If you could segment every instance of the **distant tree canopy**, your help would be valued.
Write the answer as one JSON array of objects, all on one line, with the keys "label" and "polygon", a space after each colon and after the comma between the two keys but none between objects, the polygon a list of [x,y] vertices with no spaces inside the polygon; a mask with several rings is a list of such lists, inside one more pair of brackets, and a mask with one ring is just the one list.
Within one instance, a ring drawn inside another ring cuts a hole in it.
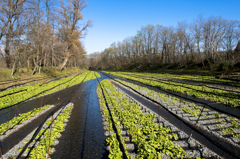
[{"label": "distant tree canopy", "polygon": [[[208,66],[210,67],[215,64],[226,62],[232,65],[239,62],[239,57],[234,51],[235,47],[238,51],[239,46],[238,42],[240,39],[240,22],[236,20],[229,20],[218,17],[210,17],[205,19],[201,15],[198,18],[194,19],[192,23],[180,22],[178,23],[177,27],[167,27],[160,25],[147,25],[138,30],[136,35],[126,39],[121,42],[114,43],[98,55],[91,57],[91,68],[96,69],[104,69],[113,68],[117,69],[126,68],[135,68],[143,66],[149,67],[154,66],[158,66],[168,64],[180,66],[188,66],[190,67],[196,64],[203,66]],[[236,47],[238,43],[238,47]]]},{"label": "distant tree canopy", "polygon": [[33,73],[36,71],[40,72],[41,68],[48,67],[58,67],[62,69],[66,66],[76,66],[86,57],[86,53],[80,39],[83,38],[86,30],[91,24],[90,20],[86,21],[85,23],[81,22],[83,19],[82,11],[87,5],[86,0],[66,0],[68,1],[59,0],[60,5],[56,5],[56,1],[50,0],[0,0],[0,51],[1,55],[0,57],[1,67],[5,67],[15,69],[19,67],[33,68]]}]

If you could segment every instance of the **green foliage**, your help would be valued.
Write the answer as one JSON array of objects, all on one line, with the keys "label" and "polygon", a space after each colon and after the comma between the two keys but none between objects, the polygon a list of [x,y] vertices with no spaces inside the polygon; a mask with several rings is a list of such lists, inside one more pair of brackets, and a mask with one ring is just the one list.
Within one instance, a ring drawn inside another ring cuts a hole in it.
[{"label": "green foliage", "polygon": [[[51,120],[51,119],[48,120],[50,124],[52,123],[52,127],[50,126],[46,131],[42,130],[39,132],[36,138],[38,138],[42,135],[43,135],[40,141],[38,141],[38,144],[31,150],[29,159],[30,158],[45,159],[47,154],[52,152],[51,146],[57,139],[57,138],[64,129],[64,123],[65,121],[68,117],[73,107],[73,104],[62,111],[57,118],[57,119],[52,122]],[[25,150],[28,151],[29,149]],[[42,134],[43,132],[45,133],[43,134]],[[21,149],[18,150],[21,151]],[[28,142],[27,140],[26,143]]]},{"label": "green foliage", "polygon": [[218,69],[218,71],[228,71],[229,69],[229,64],[225,62],[226,63],[223,63],[219,64]]},{"label": "green foliage", "polygon": [[45,106],[39,108],[35,108],[35,109],[30,111],[26,113],[24,113],[19,116],[15,117],[9,121],[0,125],[0,135],[2,135],[8,130],[12,128],[16,125],[18,125],[22,123],[27,120],[28,120],[32,117],[36,115],[40,112],[50,107],[49,105],[45,105]]},{"label": "green foliage", "polygon": [[[103,87],[106,98],[108,103],[111,104],[111,112],[115,112],[112,115],[119,119],[121,123],[116,120],[113,122],[121,124],[127,129],[130,134],[131,138],[131,142],[135,143],[139,147],[138,150],[137,158],[161,158],[161,153],[164,153],[172,157],[182,157],[186,156],[185,151],[180,147],[174,145],[172,140],[177,139],[176,134],[171,133],[170,128],[166,127],[159,127],[154,121],[156,115],[149,113],[144,115],[137,104],[130,102],[126,96],[120,92],[116,91],[116,89],[108,80],[104,80],[100,83]],[[121,157],[121,153],[119,153],[119,149],[111,145],[117,145],[115,140],[111,138],[107,140],[111,146],[110,157],[117,154],[119,155],[113,157]],[[100,100],[101,105],[105,103]],[[103,97],[99,94],[100,99]]]},{"label": "green foliage", "polygon": [[[218,129],[219,127],[221,131],[222,131],[223,135],[229,135],[233,137],[236,137],[240,139],[240,135],[236,130],[238,129],[239,131],[240,127],[240,120],[235,117],[229,117],[231,125],[232,125],[232,127],[228,127],[224,128],[223,125],[227,123],[223,122],[222,123],[217,125]],[[217,115],[215,114],[214,114],[215,116]],[[221,117],[220,115],[219,119]]]},{"label": "green foliage", "polygon": [[[136,81],[149,85],[163,89],[168,90],[179,93],[181,93],[193,96],[197,98],[202,97],[206,99],[211,100],[216,102],[220,102],[235,107],[240,106],[240,97],[239,93],[231,92],[214,88],[211,88],[203,87],[200,85],[195,85],[185,84],[168,81],[160,81],[153,80],[150,78],[146,79],[140,76],[150,76],[148,73],[135,73],[139,76],[135,77],[133,73],[127,73],[113,72],[106,72],[120,77],[121,77],[135,81]],[[173,78],[172,75],[169,75],[168,78],[170,77]],[[154,76],[158,77],[157,75]],[[166,77],[166,76],[167,75],[163,76]]]},{"label": "green foliage", "polygon": [[[161,103],[161,99],[168,102],[168,103],[173,101],[174,102],[178,101],[179,103],[180,99],[173,97],[175,98],[172,98],[164,94],[158,93],[159,92],[154,92],[155,96],[150,96],[154,93],[149,93],[152,91],[145,87],[141,87],[137,85],[124,81],[118,79],[114,79],[117,81],[125,85],[129,86],[137,91],[142,94],[147,95],[152,99],[159,99]],[[227,128],[223,128],[222,124],[223,125],[227,123],[223,122],[222,123],[217,125],[223,133],[223,135],[231,135],[232,137],[236,137],[240,138],[240,134],[237,133],[236,129],[240,129],[240,123],[238,119],[233,117],[229,117],[228,121],[231,123],[232,127]],[[192,115],[190,116],[197,117],[200,115],[205,117],[205,119],[211,118],[209,117],[210,116],[205,114],[202,112],[201,114],[201,112],[203,108],[202,106],[197,106],[193,103],[182,100],[181,101],[181,102],[188,106],[183,106],[182,108],[178,108],[178,110],[181,110],[187,113]],[[222,119],[222,115],[218,113],[214,114],[212,115],[214,115],[216,119],[214,120],[219,121],[221,117]],[[209,109],[205,108],[204,109],[205,112],[209,111]]]},{"label": "green foliage", "polygon": [[[21,90],[26,90],[18,93],[17,93],[0,98],[0,108],[3,108],[20,102],[33,97],[34,96],[38,97],[43,95],[46,94],[52,93],[59,90],[59,89],[63,89],[67,87],[73,86],[73,85],[81,83],[87,74],[86,80],[85,78],[84,82],[85,81],[91,80],[96,78],[93,71],[86,71],[81,74],[82,75],[68,77],[55,81],[50,82],[42,85],[38,84],[29,86],[19,87],[16,89],[12,89],[1,92],[1,96],[5,95],[6,94],[17,92]],[[97,77],[99,77],[101,76],[97,73],[96,72]]]}]

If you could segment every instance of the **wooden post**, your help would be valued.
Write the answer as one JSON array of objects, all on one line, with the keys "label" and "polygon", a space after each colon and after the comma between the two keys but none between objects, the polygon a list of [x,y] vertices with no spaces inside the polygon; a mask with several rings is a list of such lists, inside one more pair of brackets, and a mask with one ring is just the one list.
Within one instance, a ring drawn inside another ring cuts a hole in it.
[{"label": "wooden post", "polygon": [[49,139],[48,152],[46,158],[47,159],[48,159],[49,155],[50,148],[51,140],[51,134],[53,121],[53,114],[52,117],[52,122],[50,126],[50,134]]},{"label": "wooden post", "polygon": [[[109,115],[109,138],[110,136],[110,113],[108,113]],[[110,108],[109,107],[109,109],[110,109]]]},{"label": "wooden post", "polygon": [[181,107],[181,84],[180,87],[180,103],[179,107]]},{"label": "wooden post", "polygon": [[[14,106],[17,110],[20,116],[20,114],[21,114],[19,110],[15,104]],[[10,95],[9,96],[9,97],[13,105],[13,101]]]},{"label": "wooden post", "polygon": [[130,87],[129,90],[129,94],[128,92],[129,100],[129,106],[130,104]]},{"label": "wooden post", "polygon": [[[3,159],[2,151],[1,148],[1,144],[0,146],[0,150],[1,158]],[[1,140],[0,138],[0,143],[2,143]]]},{"label": "wooden post", "polygon": [[42,98],[40,106],[40,112],[42,108],[43,99],[43,95],[42,94]]},{"label": "wooden post", "polygon": [[159,123],[159,141],[160,139],[160,104],[158,107],[158,111]]}]

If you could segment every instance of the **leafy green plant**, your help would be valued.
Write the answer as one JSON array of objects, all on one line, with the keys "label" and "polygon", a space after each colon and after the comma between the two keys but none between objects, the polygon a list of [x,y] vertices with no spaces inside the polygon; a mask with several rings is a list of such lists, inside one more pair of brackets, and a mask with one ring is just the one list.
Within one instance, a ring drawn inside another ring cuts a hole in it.
[{"label": "leafy green plant", "polygon": [[15,117],[9,121],[0,125],[0,135],[2,135],[8,130],[12,128],[16,125],[18,125],[22,123],[27,120],[28,120],[32,117],[36,115],[42,111],[50,107],[50,105],[45,105],[45,106],[38,108],[33,109],[33,110],[26,113],[24,113],[19,116]]},{"label": "leafy green plant", "polygon": [[[59,80],[50,82],[45,84],[39,85],[41,84],[32,85],[30,86],[18,87],[18,91],[21,90],[25,90],[23,91],[6,96],[0,98],[0,108],[4,108],[11,105],[15,104],[28,99],[30,98],[42,96],[42,95],[52,93],[59,90],[59,89],[63,89],[79,83],[83,82],[84,77],[85,78],[84,82],[85,81],[91,80],[99,77],[101,76],[97,73],[96,74],[92,71],[86,71],[81,74],[81,75],[64,78]],[[17,91],[13,89],[9,89],[11,90],[7,90],[0,93],[3,94],[7,94],[12,92],[16,92]]]},{"label": "leafy green plant", "polygon": [[161,88],[161,89],[170,90],[170,91],[183,93],[197,98],[201,97],[214,101],[223,103],[232,106],[236,106],[234,107],[240,106],[240,97],[239,93],[231,92],[223,90],[217,89],[219,88],[204,88],[200,85],[195,85],[179,83],[170,81],[166,81],[154,80],[150,78],[144,78],[141,76],[135,77],[128,73],[130,75],[126,75],[120,72],[114,73],[116,72],[106,72],[120,77],[121,77],[132,80],[149,85]]},{"label": "leafy green plant", "polygon": [[[65,121],[68,117],[73,107],[73,105],[71,105],[63,110],[58,116],[57,119],[53,121],[53,124],[50,118],[47,123],[49,125],[52,123],[52,128],[50,125],[46,131],[42,129],[38,134],[36,138],[40,138],[42,136],[41,140],[39,141],[34,140],[36,141],[34,142],[38,142],[37,146],[36,146],[32,149],[30,153],[29,158],[32,158],[45,159],[47,154],[52,153],[52,149],[51,146],[57,139],[57,138],[64,129],[64,123]],[[29,151],[29,148],[25,150],[25,152]],[[18,150],[21,151],[21,149]],[[27,140],[26,143],[28,142]]]},{"label": "leafy green plant", "polygon": [[[144,115],[140,109],[140,106],[131,102],[129,104],[128,99],[123,93],[120,97],[115,88],[111,83],[106,80],[102,80],[101,84],[104,88],[105,94],[109,94],[105,97],[110,105],[111,103],[111,111],[115,113],[112,113],[117,116],[123,125],[128,131],[130,133],[132,142],[138,145],[139,149],[138,150],[138,154],[137,158],[159,158],[161,155],[161,153],[165,153],[170,156],[175,157],[179,157],[186,156],[185,151],[180,147],[174,145],[172,140],[177,138],[176,134],[171,133],[170,129],[168,127],[164,128],[165,127],[159,127],[155,122],[154,124],[155,115],[150,113]],[[120,154],[118,150],[116,150],[116,153]]]}]

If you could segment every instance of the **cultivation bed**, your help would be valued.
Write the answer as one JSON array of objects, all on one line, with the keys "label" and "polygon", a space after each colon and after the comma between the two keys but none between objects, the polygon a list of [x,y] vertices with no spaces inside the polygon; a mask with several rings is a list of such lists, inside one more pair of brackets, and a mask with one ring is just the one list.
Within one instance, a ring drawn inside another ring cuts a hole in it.
[{"label": "cultivation bed", "polygon": [[[169,97],[165,97],[164,100],[159,98],[161,94],[160,95],[156,93],[155,92],[155,96],[150,89],[146,90],[147,89],[141,91],[136,89],[142,89],[140,88],[135,86],[135,91],[144,96],[155,101],[156,102],[160,104],[173,113],[186,120],[192,122],[190,123],[196,124],[202,128],[209,131],[214,134],[221,137],[238,146],[239,146],[240,142],[240,122],[238,118],[233,117],[228,114],[219,112],[206,105],[202,104],[185,101],[182,99],[175,98]],[[232,133],[235,132],[233,136],[228,133]],[[223,129],[224,130],[219,130],[219,129]]]},{"label": "cultivation bed", "polygon": [[[34,135],[37,132],[38,128],[35,128],[33,131],[29,132],[24,132],[28,134],[23,138],[16,144],[6,153],[3,156],[3,158],[13,158],[19,155],[19,153],[21,150],[25,145]],[[47,113],[49,109],[46,109],[36,116],[32,117],[28,120],[20,125],[17,125],[14,129],[2,136],[1,137],[3,141],[7,138],[12,134],[16,133],[19,139],[19,135],[18,131],[24,131],[25,128],[26,130],[26,126],[31,123],[35,123],[35,124],[37,123],[33,121],[35,120],[39,120],[36,118],[38,118],[42,115],[40,114],[49,114]],[[21,158],[29,157],[29,155],[32,150],[33,149],[39,145],[39,141],[43,139],[45,135],[45,133],[42,133],[44,134],[40,136],[40,139],[37,139],[32,143],[28,146],[28,150],[31,150],[28,152],[24,152],[22,156],[18,156]],[[46,124],[46,122],[51,122],[53,118],[54,119],[58,117],[57,116],[62,112],[62,109],[60,109],[55,113],[53,114],[52,118],[49,118],[44,124],[41,129],[46,131],[46,130],[50,128],[49,125]],[[70,103],[63,108],[67,108],[73,105],[74,104]],[[54,144],[57,144],[57,141],[55,141]],[[64,121],[67,122],[67,120]],[[33,158],[32,156],[31,158]]]},{"label": "cultivation bed", "polygon": [[[132,75],[131,73],[131,76],[146,78],[158,81],[170,81],[178,83],[194,85],[201,86],[210,87],[208,88],[213,88],[217,89],[224,90],[232,92],[240,93],[240,86],[234,85],[228,84],[230,83],[208,82],[204,81],[204,77],[202,77],[202,82],[201,80],[197,81],[192,80],[188,79],[184,79],[170,78],[148,76],[138,75]],[[124,75],[128,75],[130,74],[126,74]]]},{"label": "cultivation bed", "polygon": [[[150,113],[155,115],[156,116],[154,122],[161,126],[165,127],[170,128],[171,131],[177,135],[177,139],[173,141],[174,145],[178,146],[184,149],[185,151],[188,155],[184,157],[193,157],[216,158],[220,158],[220,156],[219,156],[200,143],[194,139],[189,137],[186,133],[180,130],[165,119],[159,116],[158,113],[154,112],[147,107],[142,104],[138,101],[137,100],[130,97],[130,98],[129,102],[132,103],[133,102],[139,105],[141,110],[144,115],[146,115]],[[126,138],[125,142],[126,146],[126,150],[130,155],[133,159],[134,158],[138,155],[137,153],[139,148],[135,143],[131,141],[131,133],[125,128],[124,124],[120,127],[122,131],[120,135]],[[112,136],[114,133],[113,131],[109,131],[108,123],[106,115],[102,113],[103,118],[103,122],[105,126],[105,134],[108,138],[110,133]],[[121,98],[129,97],[126,93],[121,90],[119,91],[122,92]],[[171,158],[171,157],[163,153],[161,153],[162,158]],[[109,102],[108,106],[112,113],[115,111],[111,110],[112,105]],[[101,105],[101,109],[104,113],[103,109],[104,105]],[[109,91],[111,97],[111,91],[107,90]],[[111,150],[110,146],[109,145],[109,150]],[[116,121],[120,122],[120,119]],[[101,101],[100,99],[100,103],[102,103]]]},{"label": "cultivation bed", "polygon": [[125,74],[125,75],[141,77],[146,78],[150,78],[158,80],[171,81],[173,81],[181,83],[186,83],[200,85],[198,84],[205,85],[210,85],[214,87],[221,87],[224,89],[230,90],[230,91],[234,89],[239,90],[240,86],[238,82],[234,80],[227,80],[219,78],[218,80],[215,76],[211,76],[185,75],[177,75],[171,74],[145,73],[140,73],[134,72],[136,73],[125,72],[121,72],[121,74]]},{"label": "cultivation bed", "polygon": [[0,91],[4,91],[12,88],[23,86],[32,85],[36,83],[36,82],[40,83],[38,82],[44,82],[48,79],[47,78],[41,77],[39,78],[33,78],[18,80],[14,80],[7,82],[0,82]]},{"label": "cultivation bed", "polygon": [[[224,135],[217,124],[222,124],[222,128],[228,128],[230,119],[228,113],[220,113],[209,106],[195,102],[182,98],[178,100],[173,95],[157,89],[135,82],[124,80],[133,83],[137,83],[139,90],[131,85],[132,89],[122,82],[122,83],[111,81],[115,86],[115,92],[122,93],[122,98],[116,101],[120,103],[121,99],[124,99],[126,103],[133,103],[141,112],[145,116],[153,119],[152,123],[157,125],[157,128],[161,127],[170,134],[177,134],[172,136],[168,140],[173,144],[176,152],[164,154],[163,151],[161,154],[162,158],[171,158],[172,155],[183,155],[186,159],[185,152],[191,157],[220,158],[238,158],[240,152],[238,147],[239,143],[238,139],[228,135]],[[140,153],[142,146],[137,144],[136,140],[133,140],[132,130],[130,130],[121,118],[112,117],[113,128],[109,129],[109,117],[104,114],[102,99],[98,99],[96,91],[98,83],[105,79],[110,79],[101,72],[101,77],[97,80],[94,74],[91,74],[90,80],[79,85],[75,85],[51,94],[24,102],[15,107],[10,107],[0,111],[0,119],[5,119],[9,120],[17,114],[26,112],[42,105],[50,104],[58,105],[62,103],[64,105],[70,101],[75,105],[64,131],[55,143],[53,153],[49,156],[52,158],[106,158],[110,155],[119,155],[112,153],[113,147],[105,146],[108,142],[115,138],[112,135],[119,131],[119,134],[115,137],[123,144],[119,148],[119,144],[113,143],[122,151],[116,151],[130,156],[134,158],[138,155],[144,155],[144,152]],[[28,132],[20,131],[21,133],[16,135],[8,135],[9,142],[5,139],[1,142],[2,150],[4,155],[17,145],[20,140],[31,137],[33,133],[42,121],[39,120],[36,124],[32,124],[31,128],[25,127]],[[195,103],[197,108],[203,112],[195,112],[196,114],[203,113],[200,117],[192,116],[194,114],[191,103]],[[113,103],[107,100],[109,108],[113,116],[117,113]],[[156,93],[164,93],[169,95],[159,98]],[[139,85],[150,88],[146,89],[140,88]],[[151,135],[146,135],[146,139],[150,139]],[[109,95],[114,99],[114,93]],[[215,143],[213,141],[219,140],[219,138],[223,139]],[[99,103],[101,104],[101,110],[100,112]],[[105,89],[110,93],[110,89]],[[17,137],[22,133],[22,137]],[[121,141],[122,137],[126,139]],[[190,112],[186,111],[190,108]],[[226,124],[221,122],[228,122]],[[109,136],[111,138],[106,140]],[[156,116],[153,118],[153,114]],[[27,134],[30,134],[27,138]],[[156,139],[157,144],[159,144]]]},{"label": "cultivation bed", "polygon": [[110,72],[112,74],[121,77],[131,80],[140,82],[150,86],[156,87],[162,90],[175,93],[176,94],[182,94],[184,95],[193,97],[197,99],[202,98],[206,100],[212,101],[214,103],[219,102],[224,104],[225,106],[230,107],[236,107],[240,106],[240,97],[239,93],[226,91],[218,89],[202,86],[197,85],[199,86],[183,83],[185,84],[168,81],[154,80],[147,78],[134,77],[133,75],[125,75],[120,73]]},{"label": "cultivation bed", "polygon": [[105,74],[108,76],[113,79],[114,78],[123,80],[140,86],[145,87],[156,92],[158,92],[175,97],[180,98],[178,99],[183,99],[192,102],[194,102],[209,106],[210,107],[217,110],[217,111],[229,114],[230,115],[234,116],[238,118],[240,118],[240,108],[238,107],[232,107],[222,103],[212,101],[201,97],[197,98],[193,96],[189,95],[188,95],[185,93],[175,92],[170,90],[164,89],[158,88],[160,87],[155,87],[151,85],[143,83],[136,81],[134,81],[120,77],[114,76],[109,74]]},{"label": "cultivation bed", "polygon": [[[92,110],[90,109],[95,109],[97,114],[98,112],[100,118],[100,114],[98,102],[93,105],[91,98],[93,94],[88,92],[95,92],[94,82],[97,83],[96,80],[90,80],[97,77],[92,74],[88,74],[91,76],[87,76],[83,80],[88,82],[86,82],[69,87],[53,93],[21,103],[17,107],[11,107],[4,109],[0,111],[1,115],[0,114],[1,123],[3,119],[7,121],[11,120],[14,116],[19,114],[19,110],[22,113],[27,112],[42,105],[49,104],[60,105],[64,105],[71,100],[74,104],[74,112],[69,120],[70,125],[66,127],[66,131],[63,132],[61,138],[59,138],[59,144],[55,145],[55,150],[51,157],[52,158],[60,158],[58,157],[53,157],[57,155],[63,156],[61,148],[66,146],[66,143],[69,143],[70,150],[74,150],[70,147],[77,143],[84,141],[86,141],[82,144],[84,149],[81,151],[87,156],[96,156],[94,157],[104,155],[108,152],[104,148],[105,139],[103,131],[102,133],[103,138],[99,138],[99,129],[95,129],[95,134],[89,129],[87,125],[92,125],[93,129],[97,128],[96,125],[103,130],[102,125],[103,124],[95,123],[101,120],[101,118],[98,119],[96,114],[92,117]],[[35,130],[44,119],[55,107],[51,109],[36,119],[40,119],[35,122],[32,121],[25,125],[20,129],[15,134],[13,133],[6,138],[2,139],[0,144],[3,155],[10,151],[9,150],[16,146],[22,139],[27,138],[26,136]],[[76,122],[77,119],[79,126],[81,126],[81,129],[76,129],[78,127],[75,127],[75,131],[68,131],[73,129],[72,121]],[[78,140],[69,140],[69,136],[78,136]],[[89,110],[86,116],[81,112],[87,108],[89,106]],[[84,119],[88,117],[88,122],[85,124]],[[71,154],[64,152],[65,155],[71,156]],[[93,155],[93,148],[97,148]],[[84,133],[80,137],[79,135],[83,132],[84,129]],[[79,153],[79,148],[75,152]],[[79,117],[80,113],[84,116]],[[88,100],[89,104],[85,105]],[[93,134],[96,138],[92,138]],[[92,85],[94,87],[88,87]],[[97,143],[98,146],[94,145]],[[97,97],[94,99],[97,100]]]},{"label": "cultivation bed", "polygon": [[[236,153],[240,152],[239,149],[239,139],[235,138],[230,137],[232,136],[226,135],[220,136],[223,134],[216,128],[216,124],[218,124],[226,120],[228,120],[228,117],[226,117],[226,113],[224,116],[221,112],[221,118],[227,118],[225,119],[218,119],[218,121],[214,121],[216,120],[215,114],[219,111],[214,110],[210,111],[207,111],[206,112],[207,108],[210,110],[211,108],[208,107],[206,105],[202,113],[209,116],[210,119],[205,119],[205,117],[204,116],[200,116],[199,119],[195,117],[192,117],[191,114],[186,113],[180,109],[184,107],[183,100],[183,99],[180,99],[180,101],[182,100],[182,103],[179,102],[179,99],[178,101],[174,101],[175,97],[169,97],[171,98],[165,101],[162,99],[163,100],[159,100],[159,97],[156,97],[157,92],[161,92],[159,90],[154,93],[153,94],[152,88],[149,92],[145,92],[145,95],[142,91],[144,90],[141,90],[140,94],[144,94],[145,97],[149,99],[154,99],[154,98],[150,96],[155,94],[155,97],[156,99],[152,101],[160,105],[162,104],[163,106],[174,114],[188,122],[189,122],[190,120],[193,125],[197,123],[198,127],[204,130],[207,130],[202,127],[204,127],[211,128],[217,131],[211,131],[212,135],[217,136],[217,140],[223,140],[220,138],[224,138],[225,142],[227,142],[230,146],[229,148],[226,144],[224,145],[221,141],[222,145],[226,146],[227,148],[231,150],[231,145],[235,145],[233,146],[234,148],[232,149],[235,149]],[[125,92],[127,93],[131,93],[132,95],[132,91],[128,88],[125,88]],[[136,83],[143,86],[143,84],[140,84],[136,82],[132,82],[128,80],[125,80],[132,83]],[[223,126],[227,127],[230,125],[228,124],[224,125]],[[215,127],[211,127],[211,123],[213,126],[215,123]],[[237,129],[236,133],[239,134],[238,130]],[[191,102],[193,101],[189,101],[187,102]],[[155,108],[155,112],[157,111]],[[202,107],[204,106],[203,104]]]}]

